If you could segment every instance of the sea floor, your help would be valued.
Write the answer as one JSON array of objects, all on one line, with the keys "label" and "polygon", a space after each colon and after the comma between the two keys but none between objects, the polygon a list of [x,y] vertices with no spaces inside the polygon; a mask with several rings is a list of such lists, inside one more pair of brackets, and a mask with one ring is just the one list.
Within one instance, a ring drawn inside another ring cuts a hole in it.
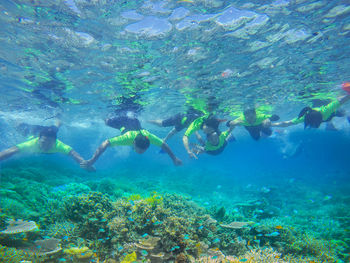
[{"label": "sea floor", "polygon": [[190,262],[348,262],[350,241],[349,234],[349,186],[340,179],[341,175],[337,175],[338,180],[316,184],[291,175],[263,174],[255,178],[230,177],[226,174],[215,174],[211,171],[195,168],[176,170],[133,169],[125,166],[114,170],[89,173],[50,162],[27,160],[14,160],[3,165],[1,170],[0,253],[1,262]]}]

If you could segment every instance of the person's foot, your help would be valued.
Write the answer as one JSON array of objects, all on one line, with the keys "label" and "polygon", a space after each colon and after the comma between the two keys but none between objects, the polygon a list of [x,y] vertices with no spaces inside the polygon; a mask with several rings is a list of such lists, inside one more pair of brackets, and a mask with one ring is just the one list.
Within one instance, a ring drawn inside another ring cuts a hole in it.
[{"label": "person's foot", "polygon": [[146,122],[152,123],[150,124],[154,124],[160,127],[162,127],[162,120],[149,120]]},{"label": "person's foot", "polygon": [[333,131],[337,131],[337,129],[332,122],[327,122],[326,125],[326,130]]}]

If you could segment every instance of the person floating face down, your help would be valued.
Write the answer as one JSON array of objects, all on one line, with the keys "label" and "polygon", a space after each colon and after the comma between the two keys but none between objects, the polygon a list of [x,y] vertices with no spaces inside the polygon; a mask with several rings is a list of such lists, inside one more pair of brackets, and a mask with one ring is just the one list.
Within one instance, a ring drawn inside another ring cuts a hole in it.
[{"label": "person floating face down", "polygon": [[[190,158],[194,158],[197,159],[197,154],[199,153],[197,149],[191,149],[190,148],[189,141],[189,137],[194,133],[200,130],[204,132],[207,137],[208,141],[212,141],[215,146],[217,146],[217,141],[219,140],[220,132],[218,129],[218,127],[221,121],[211,114],[208,113],[203,116],[196,119],[190,124],[183,137],[183,143],[186,150]],[[200,140],[202,144],[206,144],[199,138],[199,134],[196,138]],[[197,151],[195,153],[193,150]]]},{"label": "person floating face down", "polygon": [[221,154],[231,139],[235,140],[234,139],[233,135],[231,133],[233,129],[233,127],[223,132],[222,133],[219,129],[220,120],[219,120],[215,118],[211,118],[213,119],[208,119],[206,123],[204,124],[207,126],[213,127],[214,131],[206,134],[206,141],[204,141],[198,131],[195,132],[197,138],[201,145],[195,144],[191,151],[195,153],[196,154],[206,153],[212,155],[217,155]]},{"label": "person floating face down", "polygon": [[279,120],[279,116],[275,115],[266,114],[260,113],[257,112],[255,108],[250,108],[246,110],[245,110],[242,115],[237,118],[237,119],[227,122],[227,126],[232,128],[238,125],[244,126],[254,140],[259,140],[262,134],[266,135],[267,136],[272,136],[271,122]]},{"label": "person floating face down", "polygon": [[178,113],[166,119],[162,120],[159,119],[155,120],[149,120],[148,122],[156,125],[160,127],[173,127],[171,130],[164,139],[164,141],[166,141],[176,134],[178,132],[179,132],[190,125],[194,120],[203,115],[203,113],[191,107],[186,113]]},{"label": "person floating face down", "polygon": [[331,121],[335,117],[344,117],[345,115],[343,111],[339,110],[340,106],[347,102],[350,98],[350,94],[339,97],[328,104],[323,106],[314,108],[308,107],[303,108],[297,117],[291,120],[272,124],[273,126],[280,127],[287,127],[301,123],[304,123],[304,129],[309,128],[319,128],[322,122],[326,123]]},{"label": "person floating face down", "polygon": [[104,141],[98,148],[95,152],[91,159],[90,159],[84,164],[88,167],[94,164],[100,156],[108,147],[112,146],[132,146],[137,153],[142,154],[149,148],[150,144],[153,144],[157,146],[162,148],[170,157],[175,165],[181,165],[182,161],[174,155],[172,151],[168,145],[162,140],[155,135],[146,130],[141,128],[140,122],[136,118],[132,117],[124,116],[116,116],[111,119],[107,119],[106,122],[107,125],[114,128],[121,129],[122,135],[111,138]]},{"label": "person floating face down", "polygon": [[40,131],[39,136],[17,145],[0,152],[0,161],[8,158],[18,153],[46,153],[44,154],[60,153],[71,156],[76,162],[80,164],[81,168],[91,171],[96,170],[91,166],[86,166],[85,163],[86,161],[70,146],[65,144],[59,140],[57,138],[58,127],[54,126],[47,127],[43,126],[40,126]]}]

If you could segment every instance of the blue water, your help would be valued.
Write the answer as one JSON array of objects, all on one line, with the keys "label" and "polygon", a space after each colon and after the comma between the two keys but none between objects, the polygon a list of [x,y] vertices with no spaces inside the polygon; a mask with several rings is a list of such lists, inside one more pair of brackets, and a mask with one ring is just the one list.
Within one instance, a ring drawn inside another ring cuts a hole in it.
[{"label": "blue water", "polygon": [[[5,150],[29,139],[15,128],[21,123],[49,126],[61,121],[58,138],[88,160],[104,140],[120,135],[119,131],[105,125],[104,120],[119,111],[133,111],[145,129],[162,138],[170,131],[169,127],[160,128],[146,121],[165,118],[193,107],[200,111],[213,112],[221,119],[233,120],[249,107],[264,108],[266,113],[278,114],[283,122],[295,118],[303,108],[317,102],[326,103],[348,93],[342,90],[350,82],[350,6],[347,0],[325,1],[287,0],[267,1],[188,0],[184,1],[115,1],[111,0],[23,1],[2,0],[0,6],[0,151]],[[263,262],[255,252],[269,255],[271,262],[348,262],[350,249],[349,225],[350,125],[348,120],[350,105],[348,101],[342,107],[346,116],[332,119],[337,130],[327,130],[324,123],[317,129],[303,129],[303,124],[282,128],[274,128],[271,136],[253,140],[242,126],[232,130],[236,140],[229,143],[221,155],[200,154],[198,160],[189,158],[182,143],[183,130],[169,140],[168,144],[176,156],[182,160],[182,166],[175,166],[169,156],[153,145],[143,154],[138,154],[130,147],[109,147],[94,165],[96,172],[85,172],[71,157],[60,154],[17,154],[0,162],[0,261],[68,262],[147,262],[218,262],[225,256],[229,262]],[[13,224],[13,220],[35,221],[39,229],[6,234],[5,229]],[[41,239],[63,249],[52,254],[37,245]],[[238,229],[227,227],[238,222],[248,224]],[[220,125],[220,130],[226,130],[225,122]]]}]

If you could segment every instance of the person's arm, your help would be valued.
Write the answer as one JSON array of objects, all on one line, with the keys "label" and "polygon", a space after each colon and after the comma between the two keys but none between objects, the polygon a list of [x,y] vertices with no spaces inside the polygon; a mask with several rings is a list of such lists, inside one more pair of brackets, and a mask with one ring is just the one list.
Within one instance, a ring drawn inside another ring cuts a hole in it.
[{"label": "person's arm", "polygon": [[230,141],[230,140],[233,136],[234,141],[235,139],[232,134],[232,132],[235,127],[236,126],[230,126],[228,130],[225,131],[228,133],[228,134],[226,138],[225,139],[227,142]]},{"label": "person's arm", "polygon": [[338,100],[341,105],[345,103],[350,100],[350,94],[344,96],[342,96],[338,98]]},{"label": "person's arm", "polygon": [[13,147],[7,149],[1,152],[0,153],[0,161],[4,160],[10,157],[19,152],[19,148],[17,146],[13,146]]},{"label": "person's arm", "polygon": [[176,128],[173,128],[167,135],[164,139],[165,142],[175,134],[176,134],[177,130],[176,132]]},{"label": "person's arm", "polygon": [[81,168],[86,170],[89,171],[96,171],[94,167],[91,165],[89,165],[88,161],[84,160],[76,151],[72,149],[69,154],[77,163],[79,163]]},{"label": "person's arm", "polygon": [[290,121],[286,121],[280,122],[271,123],[271,126],[276,127],[288,127],[296,124],[298,123],[294,123],[291,119]]},{"label": "person's arm", "polygon": [[197,132],[195,132],[197,139],[202,146],[206,145],[205,144],[205,141],[204,141],[199,133],[200,132],[195,131]]},{"label": "person's arm", "polygon": [[236,119],[228,122],[227,123],[226,125],[229,127],[234,127],[241,124],[242,122],[243,121],[239,118]]},{"label": "person's arm", "polygon": [[87,163],[89,166],[93,165],[100,156],[107,148],[108,146],[109,148],[110,144],[109,140],[105,140],[98,148],[91,159],[88,160]]},{"label": "person's arm", "polygon": [[169,146],[164,142],[161,147],[169,156],[173,161],[173,163],[177,166],[182,165],[182,161],[174,155],[174,154],[171,150]]},{"label": "person's arm", "polygon": [[188,136],[184,135],[183,138],[183,143],[186,150],[189,155],[190,158],[193,158],[198,159],[198,158],[195,153],[194,153],[190,150]]}]

